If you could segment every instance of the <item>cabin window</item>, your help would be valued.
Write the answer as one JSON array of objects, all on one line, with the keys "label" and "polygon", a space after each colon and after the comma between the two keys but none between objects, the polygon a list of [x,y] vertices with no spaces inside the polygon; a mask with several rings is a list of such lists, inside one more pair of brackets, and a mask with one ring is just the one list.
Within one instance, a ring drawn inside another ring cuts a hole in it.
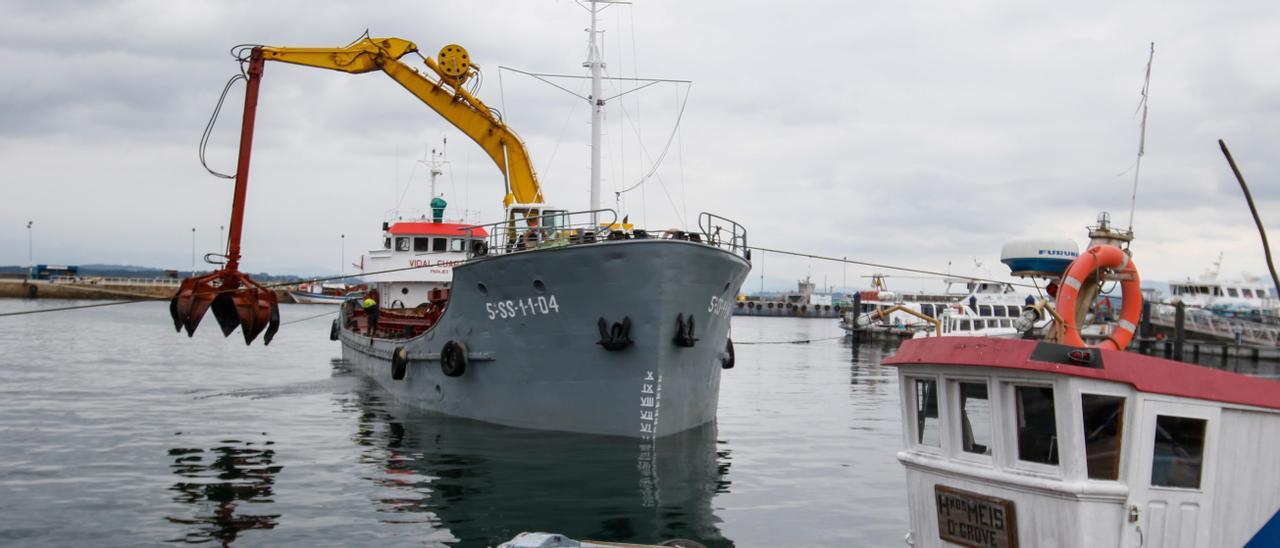
[{"label": "cabin window", "polygon": [[1056,419],[1054,407],[1054,395],[1052,387],[1016,386],[1015,391],[1016,414],[1017,422],[1018,458],[1023,461],[1053,465],[1059,463],[1056,430]]},{"label": "cabin window", "polygon": [[413,247],[414,252],[426,252],[430,251],[430,238],[423,237],[414,238],[414,243],[413,241],[414,249]]},{"label": "cabin window", "polygon": [[934,316],[934,305],[930,304],[921,304],[921,312],[926,315],[931,317]]},{"label": "cabin window", "polygon": [[985,317],[992,316],[992,305],[979,305],[979,315]]},{"label": "cabin window", "polygon": [[410,238],[406,237],[398,237],[395,239],[396,243],[396,251],[410,251]]},{"label": "cabin window", "polygon": [[935,447],[940,447],[940,440],[937,381],[929,379],[915,379],[914,384],[916,431],[917,444]]},{"label": "cabin window", "polygon": [[1241,290],[1244,298],[1251,298],[1254,296],[1251,289],[1245,288]]},{"label": "cabin window", "polygon": [[391,238],[384,238],[384,249],[391,249]]},{"label": "cabin window", "polygon": [[1215,296],[1221,296],[1223,295],[1221,287],[1216,287],[1216,286],[1212,288],[1213,294]]},{"label": "cabin window", "polygon": [[465,239],[455,238],[450,240],[450,252],[463,252],[465,249]]},{"label": "cabin window", "polygon": [[959,330],[964,331],[972,331],[971,324],[971,320],[961,320],[959,323]]},{"label": "cabin window", "polygon": [[1228,296],[1231,297],[1239,297],[1239,294],[1236,288],[1227,288]]},{"label": "cabin window", "polygon": [[964,452],[986,455],[991,455],[992,434],[991,423],[991,406],[988,394],[988,386],[984,383],[962,382],[959,385],[960,414],[961,447]]},{"label": "cabin window", "polygon": [[1158,415],[1156,423],[1151,482],[1151,486],[1199,489],[1200,485],[1202,460],[1207,421],[1203,419]]},{"label": "cabin window", "polygon": [[1104,480],[1115,480],[1119,479],[1121,448],[1123,436],[1124,398],[1120,397],[1089,394],[1081,394],[1081,401],[1087,470],[1089,479]]}]

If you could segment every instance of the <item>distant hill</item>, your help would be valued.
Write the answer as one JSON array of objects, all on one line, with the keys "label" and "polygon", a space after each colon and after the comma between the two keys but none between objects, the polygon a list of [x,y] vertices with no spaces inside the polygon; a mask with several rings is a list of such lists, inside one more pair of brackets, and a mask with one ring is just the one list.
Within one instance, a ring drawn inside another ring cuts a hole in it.
[{"label": "distant hill", "polygon": [[[131,265],[91,264],[78,265],[80,276],[156,278],[165,276],[166,269]],[[291,274],[271,274],[265,273],[248,273],[254,280],[262,282],[270,281],[274,282],[298,280],[330,276],[322,274],[306,276]],[[26,266],[11,265],[7,266],[0,266],[0,275],[24,274],[28,271]],[[178,276],[183,278],[189,275],[189,270],[178,270]],[[359,281],[351,278],[350,282],[355,283]]]}]

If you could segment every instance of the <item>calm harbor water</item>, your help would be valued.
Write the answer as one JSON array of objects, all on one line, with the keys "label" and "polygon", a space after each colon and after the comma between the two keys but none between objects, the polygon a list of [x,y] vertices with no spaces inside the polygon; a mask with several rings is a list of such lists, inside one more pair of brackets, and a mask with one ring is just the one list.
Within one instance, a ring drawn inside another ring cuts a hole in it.
[{"label": "calm harbor water", "polygon": [[[399,406],[372,383],[342,365],[338,343],[327,341],[328,317],[286,325],[269,347],[245,347],[238,336],[224,340],[210,317],[193,339],[174,333],[165,302],[0,318],[0,545],[160,545],[174,543],[275,545],[489,546],[527,530],[556,531],[578,538],[641,542],[690,537],[711,546],[900,546],[906,529],[904,475],[894,456],[900,443],[896,372],[879,363],[892,349],[869,343],[853,349],[833,320],[735,317],[737,368],[724,374],[718,424],[651,443],[509,429],[434,415]],[[64,305],[70,302],[0,300],[0,312]],[[284,305],[284,322],[326,312],[314,306]],[[742,344],[814,338],[811,344]]]}]

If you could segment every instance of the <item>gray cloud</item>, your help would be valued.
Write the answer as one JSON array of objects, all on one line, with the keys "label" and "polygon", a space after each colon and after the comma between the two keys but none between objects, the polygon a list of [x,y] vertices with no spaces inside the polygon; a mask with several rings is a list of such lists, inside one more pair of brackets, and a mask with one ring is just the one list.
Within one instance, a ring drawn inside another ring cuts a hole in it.
[{"label": "gray cloud", "polygon": [[[971,267],[976,256],[990,269],[1004,240],[1029,233],[1085,238],[1083,228],[1103,209],[1125,224],[1138,131],[1134,113],[1149,41],[1157,42],[1147,149],[1138,201],[1135,250],[1148,279],[1174,278],[1197,273],[1222,251],[1229,269],[1263,272],[1252,222],[1215,142],[1226,137],[1251,184],[1268,226],[1280,226],[1280,167],[1272,148],[1280,139],[1280,75],[1267,69],[1280,49],[1275,3],[1111,2],[1039,5],[984,1],[934,7],[879,3],[652,2],[610,9],[603,19],[609,73],[695,80],[679,138],[654,180],[623,198],[632,218],[662,227],[694,222],[697,210],[716,210],[747,224],[758,244],[930,268]],[[587,208],[587,109],[566,94],[496,69],[499,64],[547,72],[582,73],[585,14],[574,2],[391,3],[318,9],[309,3],[201,2],[1,3],[0,62],[14,68],[0,84],[0,158],[4,189],[21,199],[0,201],[0,263],[22,263],[26,257],[25,219],[36,218],[37,258],[57,262],[128,262],[182,267],[190,261],[190,227],[197,227],[198,251],[213,251],[230,202],[230,185],[204,175],[194,148],[223,83],[237,69],[226,50],[234,44],[341,45],[364,31],[416,40],[428,55],[447,42],[463,43],[485,70],[481,98],[504,113],[529,146],[551,201],[570,208]],[[380,74],[352,76],[269,64],[259,114],[246,242],[249,269],[337,269],[338,234],[347,234],[349,260],[378,241],[377,226],[413,177],[405,205],[426,202],[424,175],[413,163],[442,136],[449,136],[451,167],[445,190],[451,201],[496,219],[502,181],[482,151]],[[608,113],[606,190],[638,181],[666,140],[680,95],[672,87],[658,87],[613,102]],[[219,169],[233,169],[242,91],[231,93],[209,152]],[[854,271],[810,261],[765,257],[761,261],[773,281],[803,276],[854,277]]]}]

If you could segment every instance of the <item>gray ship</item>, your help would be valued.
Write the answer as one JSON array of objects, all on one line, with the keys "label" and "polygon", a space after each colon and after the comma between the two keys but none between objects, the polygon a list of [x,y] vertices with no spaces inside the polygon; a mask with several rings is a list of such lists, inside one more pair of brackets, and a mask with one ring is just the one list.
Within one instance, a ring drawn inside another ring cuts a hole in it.
[{"label": "gray ship", "polygon": [[[470,92],[466,84],[479,73],[465,48],[452,43],[443,47],[435,59],[420,54],[417,44],[401,39],[364,36],[338,48],[240,46],[232,50],[242,69],[228,84],[246,79],[240,150],[235,176],[235,188],[226,252],[205,257],[224,266],[211,274],[185,279],[169,308],[177,330],[192,334],[207,311],[212,311],[225,336],[239,328],[248,344],[260,335],[268,344],[280,325],[275,293],[238,270],[258,90],[268,61],[356,74],[381,71],[483,148],[505,178],[504,221],[482,226],[443,222],[444,201],[432,199],[433,216],[416,222],[384,223],[384,249],[369,252],[361,274],[371,283],[366,311],[363,299],[344,302],[330,339],[342,341],[344,358],[404,402],[431,411],[513,427],[652,439],[681,432],[715,420],[721,370],[734,366],[729,326],[733,302],[751,266],[745,228],[732,221],[703,212],[696,231],[668,230],[657,234],[637,229],[600,204],[600,154],[603,65],[597,44],[597,14],[606,7],[592,1],[588,67],[591,71],[593,124],[591,211],[574,213],[547,207],[524,144],[495,111]],[[425,69],[403,62],[420,57]],[[207,141],[220,105],[205,132]]]},{"label": "gray ship", "polygon": [[[565,223],[512,233],[498,229],[485,239],[461,235],[468,249],[484,252],[453,266],[449,287],[433,289],[426,304],[381,310],[371,336],[368,315],[351,300],[333,326],[332,337],[342,341],[344,358],[405,403],[427,410],[514,427],[655,439],[714,421],[722,370],[733,367],[733,350],[729,335],[731,307],[750,269],[745,231],[734,222],[703,213],[700,233],[670,231],[652,236],[641,230],[592,232]],[[509,242],[525,240],[535,230],[544,244],[520,249]],[[377,283],[375,293],[409,284]],[[572,214],[556,213],[558,219],[572,218]]]}]

